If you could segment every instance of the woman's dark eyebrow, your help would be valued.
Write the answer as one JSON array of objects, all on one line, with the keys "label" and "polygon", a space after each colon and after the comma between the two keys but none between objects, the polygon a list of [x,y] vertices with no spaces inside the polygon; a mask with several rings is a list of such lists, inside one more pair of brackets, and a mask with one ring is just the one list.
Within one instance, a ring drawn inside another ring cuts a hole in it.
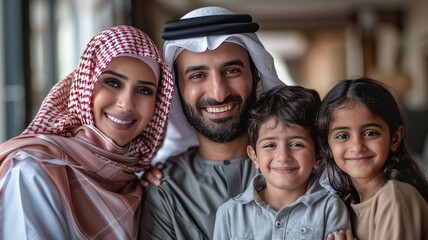
[{"label": "woman's dark eyebrow", "polygon": [[152,82],[140,80],[137,81],[137,82],[144,85],[151,85],[155,87],[156,87],[156,84]]},{"label": "woman's dark eyebrow", "polygon": [[107,71],[103,71],[102,74],[109,74],[114,75],[120,78],[127,80],[128,78],[128,77],[118,73],[110,70],[105,70]]}]

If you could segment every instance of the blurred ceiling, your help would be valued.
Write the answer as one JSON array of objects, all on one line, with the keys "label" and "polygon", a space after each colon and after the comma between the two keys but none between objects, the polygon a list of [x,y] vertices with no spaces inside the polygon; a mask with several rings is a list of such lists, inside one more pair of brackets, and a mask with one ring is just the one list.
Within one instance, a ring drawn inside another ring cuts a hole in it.
[{"label": "blurred ceiling", "polygon": [[388,11],[401,10],[405,8],[409,1],[407,0],[156,0],[167,13],[177,19],[186,13],[198,7],[211,6],[221,6],[238,13],[248,13],[260,24],[262,29],[281,29],[301,27],[308,27],[315,28],[324,22],[328,22],[334,25],[334,21],[341,20],[348,18],[357,12],[367,10],[382,11],[386,10]]}]

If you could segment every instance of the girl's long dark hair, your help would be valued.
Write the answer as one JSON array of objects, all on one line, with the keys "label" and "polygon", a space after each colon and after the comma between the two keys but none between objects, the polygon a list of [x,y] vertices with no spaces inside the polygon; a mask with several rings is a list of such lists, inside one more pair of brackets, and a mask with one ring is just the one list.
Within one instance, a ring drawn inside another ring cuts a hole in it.
[{"label": "girl's long dark hair", "polygon": [[[401,126],[405,127],[405,125],[397,103],[392,95],[383,84],[372,79],[366,78],[359,78],[352,80],[344,80],[339,83],[330,90],[323,100],[317,118],[317,127],[318,141],[322,151],[323,159],[327,164],[327,171],[329,179],[331,185],[348,204],[352,201],[359,202],[359,196],[349,176],[337,166],[333,158],[328,142],[328,138],[332,116],[336,109],[345,107],[352,103],[359,102],[366,106],[372,113],[386,121],[388,123],[391,135]],[[388,158],[384,166],[384,178],[387,180],[396,180],[408,183],[415,187],[428,203],[428,182],[423,172],[409,151],[407,144],[407,137],[404,137],[396,152],[390,151]]]}]

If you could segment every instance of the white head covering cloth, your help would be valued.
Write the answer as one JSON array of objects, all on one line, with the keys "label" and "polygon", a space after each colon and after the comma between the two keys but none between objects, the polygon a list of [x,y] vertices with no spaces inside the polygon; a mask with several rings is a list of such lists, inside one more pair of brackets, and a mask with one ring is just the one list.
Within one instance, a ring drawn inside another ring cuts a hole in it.
[{"label": "white head covering cloth", "polygon": [[[267,52],[255,33],[241,33],[237,34],[216,35],[164,41],[164,59],[168,66],[173,70],[174,56],[180,47],[193,52],[204,52],[207,50],[213,50],[217,48],[226,40],[231,37],[237,37],[245,44],[254,63],[259,72],[261,80],[257,89],[257,95],[279,85],[284,84],[278,77],[274,65],[273,57]],[[162,146],[158,151],[152,163],[164,162],[170,157],[185,151],[190,147],[200,146],[193,128],[189,124],[183,112],[181,105],[177,88],[175,88],[171,105],[169,122],[168,122],[165,140]],[[213,15],[236,14],[227,9],[220,7],[204,7],[192,11],[182,17],[182,19]]]}]

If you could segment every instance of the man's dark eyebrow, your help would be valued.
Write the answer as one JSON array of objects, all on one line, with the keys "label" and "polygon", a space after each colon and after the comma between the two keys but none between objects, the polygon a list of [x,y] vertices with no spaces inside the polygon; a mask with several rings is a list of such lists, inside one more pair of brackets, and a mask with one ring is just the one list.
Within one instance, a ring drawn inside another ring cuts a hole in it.
[{"label": "man's dark eyebrow", "polygon": [[114,75],[120,78],[127,80],[128,78],[128,77],[118,73],[110,70],[105,70],[107,71],[103,71],[102,74],[109,74]]},{"label": "man's dark eyebrow", "polygon": [[206,66],[204,65],[198,65],[194,66],[190,66],[186,69],[185,74],[185,75],[189,73],[189,72],[201,70],[206,70],[210,69]]},{"label": "man's dark eyebrow", "polygon": [[244,63],[240,60],[232,60],[234,61],[227,62],[222,65],[224,67],[226,67],[234,65],[238,65],[245,68]]}]

